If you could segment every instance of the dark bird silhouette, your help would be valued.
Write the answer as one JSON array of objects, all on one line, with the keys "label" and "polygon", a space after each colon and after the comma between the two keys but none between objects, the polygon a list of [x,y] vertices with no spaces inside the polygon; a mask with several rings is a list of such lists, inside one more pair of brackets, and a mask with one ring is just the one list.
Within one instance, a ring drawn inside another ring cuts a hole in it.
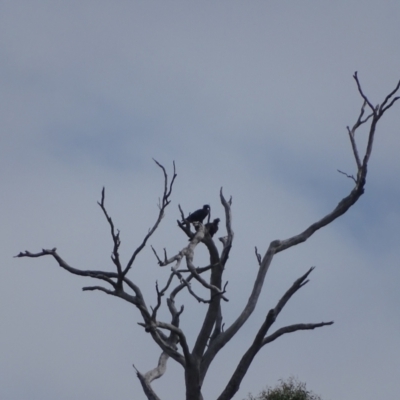
[{"label": "dark bird silhouette", "polygon": [[204,219],[208,216],[210,208],[210,206],[208,205],[204,205],[202,209],[197,210],[189,215],[185,220],[185,221],[190,222],[200,222],[202,223]]},{"label": "dark bird silhouette", "polygon": [[213,222],[209,223],[208,222],[205,226],[207,230],[211,237],[213,237],[216,232],[217,232],[219,228],[218,225],[220,221],[220,219],[218,218],[216,219],[214,219]]}]

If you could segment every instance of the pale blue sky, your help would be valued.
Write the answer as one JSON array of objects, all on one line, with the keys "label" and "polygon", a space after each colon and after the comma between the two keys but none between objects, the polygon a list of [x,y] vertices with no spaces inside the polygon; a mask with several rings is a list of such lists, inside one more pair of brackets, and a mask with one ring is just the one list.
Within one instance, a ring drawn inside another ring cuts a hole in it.
[{"label": "pale blue sky", "polygon": [[[179,203],[187,213],[209,202],[216,217],[222,215],[218,188],[233,196],[235,242],[227,271],[229,303],[224,306],[227,325],[233,320],[247,299],[257,270],[254,245],[263,253],[272,239],[291,237],[328,212],[351,190],[351,181],[335,171],[356,172],[345,127],[355,122],[362,104],[351,75],[357,70],[366,94],[377,104],[393,89],[400,77],[400,5],[399,1],[304,1],[201,2],[59,1],[0,1],[0,156],[1,196],[0,343],[0,398],[5,400],[138,399],[145,399],[131,364],[143,372],[154,367],[160,351],[137,324],[140,315],[121,301],[102,294],[80,291],[90,281],[68,275],[49,259],[12,259],[20,251],[55,247],[70,264],[82,269],[111,269],[109,232],[96,203],[105,184],[109,210],[121,232],[123,257],[127,258],[155,219],[163,179],[151,159],[156,158],[169,169],[174,159],[179,173],[171,204],[160,228],[149,243],[172,254],[188,242],[176,226]],[[269,272],[260,303],[248,324],[221,354],[204,385],[205,399],[216,399],[267,312],[295,279],[313,265],[317,267],[311,276],[311,282],[294,297],[277,321],[277,326],[299,322],[335,321],[334,326],[285,336],[261,350],[235,398],[240,399],[293,374],[327,400],[350,400],[395,399],[400,390],[399,296],[400,267],[400,193],[399,184],[400,106],[389,111],[378,128],[365,195],[347,214],[304,244],[277,256]],[[143,287],[149,304],[155,303],[154,282],[167,280],[168,270],[159,268],[150,249],[144,250],[130,277]],[[170,361],[166,376],[153,384],[163,400],[183,399],[182,368]],[[185,297],[187,305],[182,321],[191,342],[204,307]],[[206,255],[200,248],[197,260],[200,266]]]}]

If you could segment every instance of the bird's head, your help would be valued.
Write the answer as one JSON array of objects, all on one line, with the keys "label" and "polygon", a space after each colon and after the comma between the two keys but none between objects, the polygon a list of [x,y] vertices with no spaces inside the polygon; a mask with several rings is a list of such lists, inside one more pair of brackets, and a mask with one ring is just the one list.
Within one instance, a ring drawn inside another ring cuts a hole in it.
[{"label": "bird's head", "polygon": [[215,220],[214,218],[213,224],[218,225],[220,221],[219,217],[218,219],[217,217]]},{"label": "bird's head", "polygon": [[203,210],[209,211],[210,210],[210,206],[208,205],[203,205]]}]

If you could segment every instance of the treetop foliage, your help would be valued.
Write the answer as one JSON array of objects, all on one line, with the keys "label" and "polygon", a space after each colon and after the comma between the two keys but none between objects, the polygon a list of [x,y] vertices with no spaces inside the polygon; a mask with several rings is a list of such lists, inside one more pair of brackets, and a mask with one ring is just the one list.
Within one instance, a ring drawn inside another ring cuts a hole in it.
[{"label": "treetop foliage", "polygon": [[295,377],[291,377],[286,381],[281,379],[279,384],[275,388],[268,387],[255,397],[249,393],[248,397],[243,400],[322,400],[322,398],[311,391],[307,390],[306,383],[298,381]]}]

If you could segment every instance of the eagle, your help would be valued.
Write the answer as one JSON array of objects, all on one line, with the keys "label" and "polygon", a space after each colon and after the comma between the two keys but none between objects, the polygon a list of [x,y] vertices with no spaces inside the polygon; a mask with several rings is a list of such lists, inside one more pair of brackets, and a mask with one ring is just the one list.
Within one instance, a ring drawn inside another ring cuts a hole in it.
[{"label": "eagle", "polygon": [[208,205],[204,205],[202,209],[199,209],[190,214],[184,221],[189,222],[200,222],[202,223],[204,219],[208,216],[210,208],[210,206]]},{"label": "eagle", "polygon": [[214,222],[208,223],[205,226],[207,230],[211,237],[215,236],[214,235],[218,230],[218,225],[221,219],[217,218],[212,221]]}]

